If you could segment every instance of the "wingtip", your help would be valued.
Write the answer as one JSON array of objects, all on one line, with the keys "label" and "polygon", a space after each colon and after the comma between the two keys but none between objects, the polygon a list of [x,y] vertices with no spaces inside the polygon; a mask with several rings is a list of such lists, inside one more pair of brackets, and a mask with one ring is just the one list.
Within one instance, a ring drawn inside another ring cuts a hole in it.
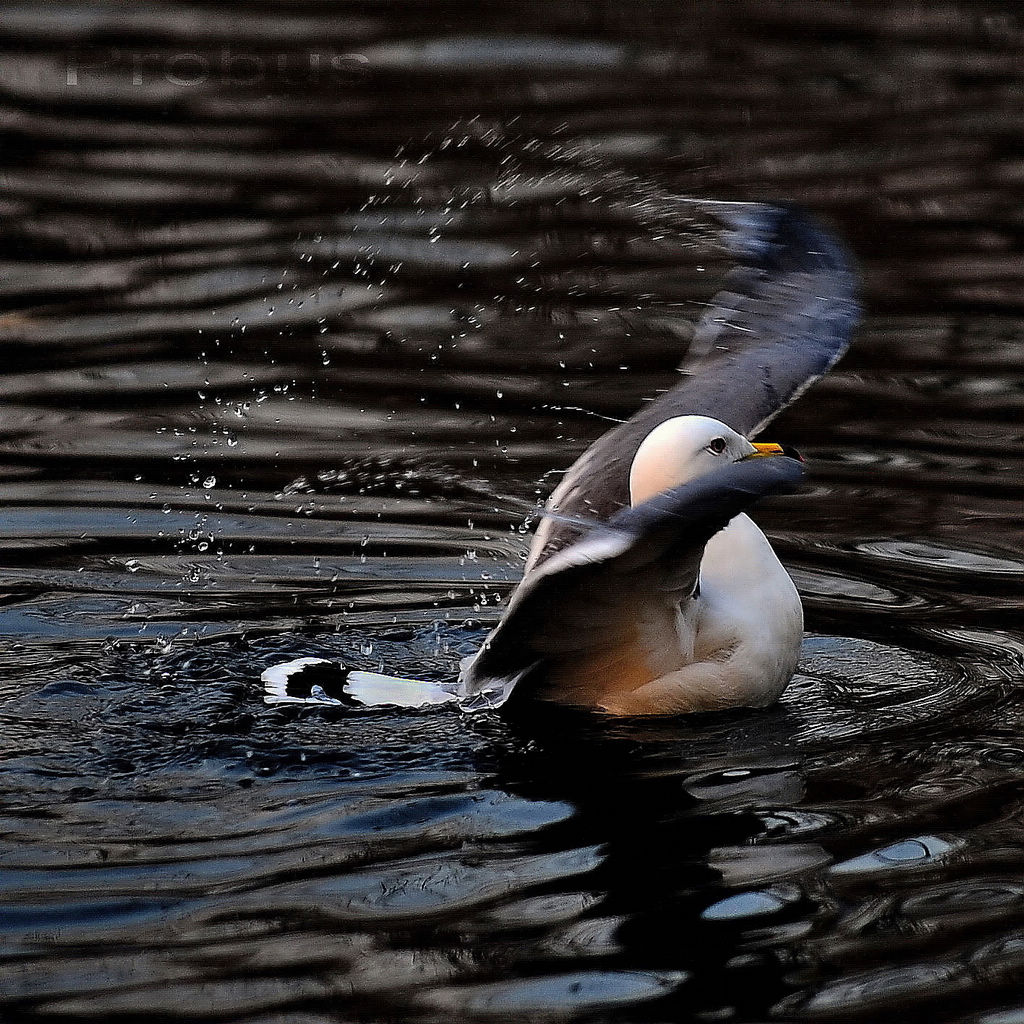
[{"label": "wingtip", "polygon": [[264,702],[268,704],[300,704],[339,705],[346,702],[331,695],[323,681],[328,677],[336,677],[342,687],[349,672],[342,663],[315,657],[304,657],[269,667],[262,672],[260,678],[264,688]]},{"label": "wingtip", "polygon": [[726,230],[726,243],[733,254],[743,264],[777,272],[781,269],[780,263],[790,263],[796,260],[806,262],[808,270],[826,271],[836,276],[850,292],[851,301],[856,301],[857,276],[853,257],[849,249],[832,230],[806,209],[798,204],[789,202],[745,203],[724,204],[712,212]]}]

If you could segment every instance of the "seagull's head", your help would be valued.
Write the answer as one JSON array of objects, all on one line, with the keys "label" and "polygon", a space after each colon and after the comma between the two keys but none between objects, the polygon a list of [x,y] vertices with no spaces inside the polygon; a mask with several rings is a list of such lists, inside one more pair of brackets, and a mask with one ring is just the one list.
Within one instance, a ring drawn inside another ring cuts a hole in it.
[{"label": "seagull's head", "polygon": [[725,424],[710,417],[692,415],[672,418],[658,425],[642,442],[632,462],[629,480],[631,504],[635,506],[662,492],[704,475],[728,463],[755,456],[780,455],[800,456],[778,444],[755,444]]}]

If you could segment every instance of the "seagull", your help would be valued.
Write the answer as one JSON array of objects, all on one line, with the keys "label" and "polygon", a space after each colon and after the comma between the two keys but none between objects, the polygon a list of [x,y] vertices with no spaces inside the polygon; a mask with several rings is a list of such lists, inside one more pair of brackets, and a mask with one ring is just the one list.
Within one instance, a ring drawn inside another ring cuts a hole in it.
[{"label": "seagull", "polygon": [[[794,489],[803,474],[801,463],[778,444],[754,444],[715,418],[683,415],[663,422],[644,439],[629,468],[630,507],[527,573],[495,631],[462,670],[461,683],[467,696],[495,690],[506,699],[526,692],[562,703],[599,708],[617,715],[670,714],[769,704],[779,696],[796,668],[803,632],[802,608],[797,590],[762,532],[741,510],[764,495]],[[527,687],[524,678],[539,677]]]},{"label": "seagull", "polygon": [[796,669],[803,632],[802,606],[796,588],[765,537],[745,511],[762,497],[796,490],[805,474],[802,460],[787,446],[750,440],[782,410],[832,367],[847,348],[858,317],[855,274],[841,244],[803,211],[790,205],[714,204],[738,263],[698,324],[679,383],[594,443],[568,470],[551,496],[531,546],[523,577],[500,621],[476,654],[464,660],[456,683],[445,685],[351,670],[325,659],[302,659],[264,671],[265,699],[271,703],[330,703],[353,707],[379,706],[426,707],[455,704],[466,711],[548,702],[584,707],[619,716],[677,714],[770,704],[779,698]]}]

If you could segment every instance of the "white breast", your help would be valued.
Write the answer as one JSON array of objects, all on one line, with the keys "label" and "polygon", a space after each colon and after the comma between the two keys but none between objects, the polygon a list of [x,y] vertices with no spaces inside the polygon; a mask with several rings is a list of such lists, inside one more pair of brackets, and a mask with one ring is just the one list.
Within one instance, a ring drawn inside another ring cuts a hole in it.
[{"label": "white breast", "polygon": [[697,615],[694,620],[693,658],[697,661],[728,659],[736,668],[736,704],[759,707],[778,698],[795,669],[799,657],[803,628],[802,606],[796,588],[762,532],[746,515],[741,514],[708,542],[701,565]]}]

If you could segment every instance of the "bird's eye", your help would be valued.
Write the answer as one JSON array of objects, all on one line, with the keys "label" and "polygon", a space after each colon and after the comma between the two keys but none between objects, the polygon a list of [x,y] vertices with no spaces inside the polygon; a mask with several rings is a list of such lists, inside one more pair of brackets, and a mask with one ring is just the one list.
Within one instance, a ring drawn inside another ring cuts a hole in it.
[{"label": "bird's eye", "polygon": [[725,439],[721,437],[716,437],[707,445],[707,449],[714,455],[720,455],[727,449],[727,443]]}]

